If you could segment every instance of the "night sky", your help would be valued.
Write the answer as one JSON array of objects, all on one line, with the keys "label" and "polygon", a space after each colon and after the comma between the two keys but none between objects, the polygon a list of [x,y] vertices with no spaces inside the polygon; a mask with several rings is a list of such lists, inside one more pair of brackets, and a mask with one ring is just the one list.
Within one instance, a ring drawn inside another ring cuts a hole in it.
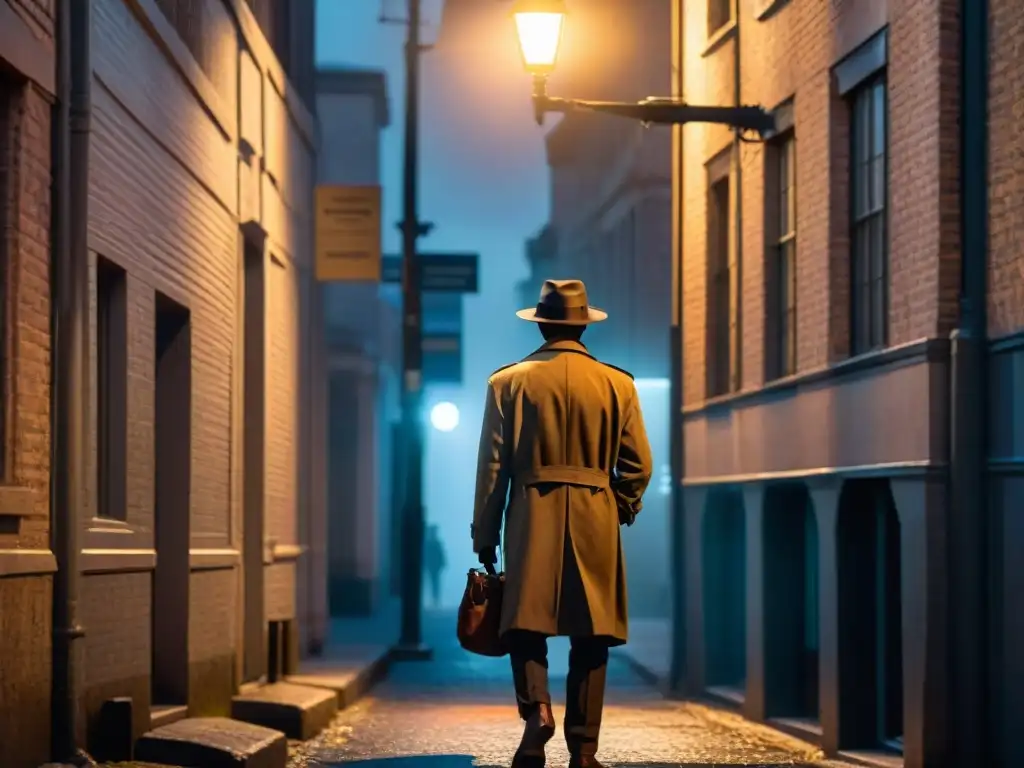
[{"label": "night sky", "polygon": [[[449,602],[458,602],[465,579],[465,569],[474,563],[469,536],[477,444],[486,378],[493,369],[524,356],[541,341],[533,326],[515,318],[515,283],[527,275],[523,244],[548,218],[549,191],[542,130],[534,123],[530,101],[530,79],[521,68],[514,28],[506,5],[493,0],[472,0],[481,17],[463,25],[424,57],[421,108],[420,218],[435,223],[436,230],[420,244],[423,251],[477,251],[481,259],[481,293],[464,299],[464,385],[460,388],[428,391],[428,406],[444,398],[460,407],[462,423],[450,434],[428,430],[425,489],[428,520],[439,524],[448,550],[449,567],[443,587]],[[404,78],[403,48],[405,27],[377,23],[382,7],[389,15],[404,16],[404,0],[318,0],[316,61],[321,64],[384,69],[387,73],[392,125],[383,133],[384,251],[399,253],[400,235],[393,225],[401,217]],[[427,42],[436,40],[442,0],[424,0]]]}]

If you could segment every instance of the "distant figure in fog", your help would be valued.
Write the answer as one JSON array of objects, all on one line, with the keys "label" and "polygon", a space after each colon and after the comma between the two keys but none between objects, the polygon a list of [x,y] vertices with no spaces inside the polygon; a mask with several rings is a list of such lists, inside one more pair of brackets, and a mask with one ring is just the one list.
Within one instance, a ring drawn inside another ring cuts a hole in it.
[{"label": "distant figure in fog", "polygon": [[548,680],[547,637],[571,637],[564,731],[572,768],[601,768],[596,756],[601,722],[609,647],[627,642],[627,596],[620,526],[633,524],[652,473],[652,456],[632,375],[595,359],[580,340],[587,324],[606,319],[607,313],[589,306],[585,285],[577,280],[546,280],[537,306],[517,312],[519,318],[538,323],[545,344],[522,361],[494,371],[488,382],[478,460],[472,543],[481,563],[494,565],[504,519],[506,581],[500,629],[509,647],[518,709],[526,725],[512,768],[543,768],[546,745],[555,731]]},{"label": "distant figure in fog", "polygon": [[446,555],[444,546],[440,538],[437,525],[432,524],[427,527],[424,545],[424,565],[430,584],[433,608],[440,608],[441,594],[441,577],[447,565]]}]

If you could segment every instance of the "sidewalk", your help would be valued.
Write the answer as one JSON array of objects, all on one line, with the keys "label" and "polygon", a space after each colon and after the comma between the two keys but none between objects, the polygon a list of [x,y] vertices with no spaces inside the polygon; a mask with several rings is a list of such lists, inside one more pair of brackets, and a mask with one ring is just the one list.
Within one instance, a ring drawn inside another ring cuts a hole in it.
[{"label": "sidewalk", "polygon": [[287,677],[288,682],[331,689],[338,693],[339,708],[343,709],[351,705],[387,674],[390,649],[397,642],[400,626],[400,603],[391,601],[369,617],[331,618],[329,628],[329,636],[322,655],[305,659],[300,662],[298,673]]},{"label": "sidewalk", "polygon": [[629,623],[629,640],[626,645],[614,650],[613,654],[620,656],[643,678],[661,691],[665,691],[669,679],[671,664],[671,619],[631,619]]}]

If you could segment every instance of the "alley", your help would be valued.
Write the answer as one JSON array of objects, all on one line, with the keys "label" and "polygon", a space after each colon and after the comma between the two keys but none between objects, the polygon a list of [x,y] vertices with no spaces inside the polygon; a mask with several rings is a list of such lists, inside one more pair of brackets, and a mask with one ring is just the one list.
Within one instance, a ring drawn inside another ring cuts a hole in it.
[{"label": "alley", "polygon": [[[294,746],[289,768],[326,768],[354,762],[390,763],[395,768],[463,768],[508,765],[522,730],[516,716],[507,659],[489,660],[462,652],[454,638],[454,615],[431,613],[425,615],[424,636],[435,651],[432,662],[395,664],[386,680],[356,706],[339,714],[332,727],[310,743]],[[640,678],[622,657],[613,655],[609,671],[609,693],[599,757],[608,765],[685,766],[746,765],[819,765],[816,750],[731,715],[697,705],[667,701]],[[559,696],[567,667],[567,642],[558,639],[551,643],[550,659],[556,718],[560,724],[564,696]],[[569,760],[559,732],[548,746],[548,765],[565,766]]]}]

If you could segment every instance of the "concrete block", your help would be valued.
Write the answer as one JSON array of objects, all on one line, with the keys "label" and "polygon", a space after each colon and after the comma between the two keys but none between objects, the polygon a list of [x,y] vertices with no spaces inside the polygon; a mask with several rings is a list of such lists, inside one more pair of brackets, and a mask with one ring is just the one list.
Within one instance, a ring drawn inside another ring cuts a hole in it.
[{"label": "concrete block", "polygon": [[188,718],[151,730],[138,740],[135,747],[136,761],[197,768],[286,768],[288,754],[286,735],[279,731],[227,718]]},{"label": "concrete block", "polygon": [[235,696],[232,700],[232,718],[283,731],[289,739],[306,740],[312,738],[330,723],[338,709],[337,697],[334,691],[325,688],[300,685],[290,682],[281,682],[262,686]]}]

